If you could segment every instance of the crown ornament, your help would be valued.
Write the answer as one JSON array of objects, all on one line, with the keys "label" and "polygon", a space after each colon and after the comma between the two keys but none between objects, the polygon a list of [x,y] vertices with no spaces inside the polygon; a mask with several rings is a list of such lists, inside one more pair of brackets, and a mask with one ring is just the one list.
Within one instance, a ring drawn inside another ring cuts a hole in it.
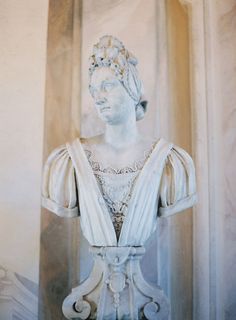
[{"label": "crown ornament", "polygon": [[89,60],[90,68],[89,66],[89,71],[90,77],[96,68],[103,67],[108,67],[112,69],[119,80],[123,81],[127,74],[129,69],[127,64],[133,64],[131,65],[136,66],[138,62],[136,58],[126,49],[121,41],[114,37],[109,35],[106,35],[101,38],[98,43],[94,45],[93,49],[93,53]]}]

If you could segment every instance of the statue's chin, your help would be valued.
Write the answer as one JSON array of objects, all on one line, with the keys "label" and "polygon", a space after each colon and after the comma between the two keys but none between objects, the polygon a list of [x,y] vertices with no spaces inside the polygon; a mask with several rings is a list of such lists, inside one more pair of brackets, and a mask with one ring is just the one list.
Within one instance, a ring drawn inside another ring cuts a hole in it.
[{"label": "statue's chin", "polygon": [[115,116],[110,113],[108,109],[107,111],[105,111],[101,114],[99,114],[99,118],[106,124],[113,125],[118,125],[123,123],[125,119],[124,119],[120,117]]}]

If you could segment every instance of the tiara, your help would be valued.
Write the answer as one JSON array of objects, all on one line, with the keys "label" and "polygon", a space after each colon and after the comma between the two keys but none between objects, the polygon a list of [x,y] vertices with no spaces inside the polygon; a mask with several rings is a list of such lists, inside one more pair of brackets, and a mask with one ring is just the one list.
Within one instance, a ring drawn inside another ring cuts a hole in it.
[{"label": "tiara", "polygon": [[138,62],[136,58],[126,49],[121,41],[114,37],[110,35],[106,35],[101,38],[98,43],[94,45],[93,49],[93,53],[89,60],[90,68],[89,66],[89,71],[90,77],[96,68],[103,67],[107,67],[111,68],[114,72],[118,79],[122,81],[126,75],[128,71],[128,64],[133,64],[131,65],[136,66]]}]

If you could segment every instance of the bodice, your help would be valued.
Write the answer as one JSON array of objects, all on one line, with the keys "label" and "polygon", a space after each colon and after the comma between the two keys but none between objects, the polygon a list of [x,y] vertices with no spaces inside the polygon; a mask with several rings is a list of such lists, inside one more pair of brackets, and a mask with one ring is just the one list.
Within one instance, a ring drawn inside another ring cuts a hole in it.
[{"label": "bodice", "polygon": [[119,238],[123,222],[127,212],[129,201],[131,197],[135,182],[147,159],[151,153],[154,147],[155,143],[153,143],[149,149],[143,152],[142,157],[136,160],[124,167],[120,168],[106,167],[100,162],[96,160],[95,152],[87,145],[84,146],[85,153],[92,169],[102,195],[104,199],[112,221],[116,233],[117,241]]}]

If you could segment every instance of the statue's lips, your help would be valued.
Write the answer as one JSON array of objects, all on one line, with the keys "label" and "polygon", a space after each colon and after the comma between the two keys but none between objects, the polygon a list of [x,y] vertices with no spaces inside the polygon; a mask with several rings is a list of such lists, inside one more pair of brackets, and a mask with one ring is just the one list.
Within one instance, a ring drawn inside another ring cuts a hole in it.
[{"label": "statue's lips", "polygon": [[104,112],[111,109],[109,106],[105,106],[100,108],[100,112]]}]

